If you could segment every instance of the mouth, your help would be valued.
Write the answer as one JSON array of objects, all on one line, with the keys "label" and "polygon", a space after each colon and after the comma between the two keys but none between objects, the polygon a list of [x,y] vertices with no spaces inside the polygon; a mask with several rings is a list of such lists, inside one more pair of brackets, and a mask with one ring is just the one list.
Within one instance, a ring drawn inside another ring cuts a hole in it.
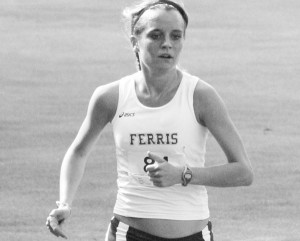
[{"label": "mouth", "polygon": [[174,58],[169,54],[163,54],[158,56],[160,57],[158,58],[169,59]]}]

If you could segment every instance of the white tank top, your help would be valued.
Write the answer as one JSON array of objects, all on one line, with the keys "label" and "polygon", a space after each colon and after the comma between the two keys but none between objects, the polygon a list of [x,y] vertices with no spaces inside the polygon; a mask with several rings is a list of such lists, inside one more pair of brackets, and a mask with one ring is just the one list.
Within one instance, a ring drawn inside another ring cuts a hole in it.
[{"label": "white tank top", "polygon": [[185,188],[180,184],[174,185],[170,187],[155,187],[149,179],[145,170],[146,165],[152,162],[147,156],[147,151],[151,151],[160,155],[174,165],[184,166],[186,163],[192,167],[204,167],[204,160],[206,141],[208,132],[207,128],[201,125],[197,122],[193,106],[193,92],[199,79],[184,72],[183,73],[183,78],[175,95],[171,101],[160,107],[148,107],[143,105],[138,99],[135,90],[135,83],[134,79],[136,75],[127,76],[119,81],[119,100],[116,115],[112,121],[116,150],[118,178],[117,182],[118,186],[118,191],[116,203],[114,209],[114,213],[128,217],[147,218],[169,219],[176,220],[201,220],[209,217],[208,200],[206,188],[200,185],[189,185]]}]

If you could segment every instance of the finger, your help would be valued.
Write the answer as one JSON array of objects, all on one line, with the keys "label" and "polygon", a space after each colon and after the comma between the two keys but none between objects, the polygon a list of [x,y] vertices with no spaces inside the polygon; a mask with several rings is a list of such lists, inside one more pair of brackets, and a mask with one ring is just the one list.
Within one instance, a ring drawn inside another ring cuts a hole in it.
[{"label": "finger", "polygon": [[57,233],[55,232],[53,228],[56,227],[55,224],[52,219],[54,218],[49,216],[47,219],[47,221],[46,225],[50,232],[53,234],[58,237]]},{"label": "finger", "polygon": [[154,186],[159,187],[163,187],[162,182],[158,180],[154,180],[152,181]]},{"label": "finger", "polygon": [[167,161],[166,160],[159,156],[149,151],[147,153],[148,157],[149,157],[153,160],[159,163],[163,163]]},{"label": "finger", "polygon": [[54,230],[57,234],[57,235],[63,238],[68,239],[67,237],[63,232],[60,226],[59,226]]},{"label": "finger", "polygon": [[156,163],[151,165],[146,166],[146,171],[149,173],[156,171],[158,167],[158,166]]},{"label": "finger", "polygon": [[59,224],[59,222],[56,217],[50,216],[48,218],[48,223],[47,225],[51,233],[52,233],[58,237],[60,236],[66,239],[67,239],[67,237],[62,230],[62,225]]},{"label": "finger", "polygon": [[151,178],[161,178],[162,176],[160,172],[161,171],[155,171],[151,172],[148,172],[148,176]]},{"label": "finger", "polygon": [[48,216],[46,222],[46,226],[50,227],[48,226],[50,226],[50,221],[52,217],[50,216]]}]

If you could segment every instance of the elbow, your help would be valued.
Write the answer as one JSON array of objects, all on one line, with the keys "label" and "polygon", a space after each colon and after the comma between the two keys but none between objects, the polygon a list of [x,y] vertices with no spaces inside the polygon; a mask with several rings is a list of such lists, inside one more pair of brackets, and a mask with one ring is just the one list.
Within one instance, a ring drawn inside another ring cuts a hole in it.
[{"label": "elbow", "polygon": [[81,144],[77,144],[75,141],[70,147],[68,151],[73,155],[71,156],[74,156],[78,158],[84,158],[88,155],[89,151],[86,146]]},{"label": "elbow", "polygon": [[88,154],[88,153],[85,148],[78,146],[72,144],[67,151],[66,155],[65,153],[64,161],[71,162],[78,162],[80,160],[85,160]]},{"label": "elbow", "polygon": [[242,186],[248,186],[252,185],[254,179],[254,175],[253,171],[251,167],[243,167],[243,170],[241,171],[242,177]]}]

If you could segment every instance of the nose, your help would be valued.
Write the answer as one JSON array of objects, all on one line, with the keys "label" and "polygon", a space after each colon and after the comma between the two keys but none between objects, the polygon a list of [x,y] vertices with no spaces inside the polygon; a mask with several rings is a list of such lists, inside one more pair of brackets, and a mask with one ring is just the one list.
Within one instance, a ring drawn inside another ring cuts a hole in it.
[{"label": "nose", "polygon": [[161,46],[165,49],[165,48],[168,49],[172,48],[172,43],[170,37],[167,36],[163,38],[163,41]]}]

